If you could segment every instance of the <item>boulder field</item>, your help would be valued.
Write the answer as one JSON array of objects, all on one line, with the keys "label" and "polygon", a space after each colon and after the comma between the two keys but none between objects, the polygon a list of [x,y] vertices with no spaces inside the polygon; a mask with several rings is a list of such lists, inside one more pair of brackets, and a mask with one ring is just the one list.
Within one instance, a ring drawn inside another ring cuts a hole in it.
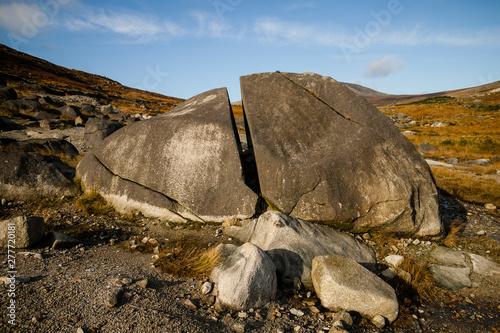
[{"label": "boulder field", "polygon": [[330,225],[343,230],[358,232],[378,229],[403,235],[436,236],[442,232],[435,181],[427,164],[420,154],[389,120],[371,104],[332,78],[310,73],[297,74],[276,72],[247,75],[240,78],[247,145],[241,145],[226,88],[215,89],[196,96],[177,106],[168,113],[124,127],[111,135],[85,156],[76,169],[87,189],[97,190],[120,211],[136,209],[147,215],[178,221],[222,222],[231,215],[244,220],[262,212],[264,206],[299,219]]}]

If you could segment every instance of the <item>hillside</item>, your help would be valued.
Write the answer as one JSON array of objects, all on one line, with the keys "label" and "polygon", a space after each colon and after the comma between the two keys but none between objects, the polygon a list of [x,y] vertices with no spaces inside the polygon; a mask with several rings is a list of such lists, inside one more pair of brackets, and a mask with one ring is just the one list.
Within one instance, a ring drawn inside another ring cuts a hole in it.
[{"label": "hillside", "polygon": [[394,95],[382,93],[377,91],[357,84],[347,83],[342,83],[357,94],[365,98],[378,107],[400,104],[405,104],[427,99],[445,96],[448,96],[462,99],[466,102],[471,102],[479,97],[489,96],[486,100],[487,104],[494,105],[500,103],[500,94],[498,94],[500,87],[500,81],[496,81],[496,82],[474,87],[439,92],[424,94],[414,94]]},{"label": "hillside", "polygon": [[34,93],[63,96],[83,96],[93,98],[103,104],[111,104],[116,108],[120,109],[123,113],[134,114],[139,112],[144,113],[162,113],[168,111],[184,100],[182,99],[145,91],[124,86],[117,82],[105,77],[59,66],[39,58],[14,50],[0,43],[0,77],[24,97]]}]

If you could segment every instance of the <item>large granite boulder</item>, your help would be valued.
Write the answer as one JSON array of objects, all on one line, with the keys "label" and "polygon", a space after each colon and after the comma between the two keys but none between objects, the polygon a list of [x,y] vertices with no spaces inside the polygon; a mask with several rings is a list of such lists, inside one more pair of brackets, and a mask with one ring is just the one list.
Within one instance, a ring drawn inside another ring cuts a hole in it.
[{"label": "large granite boulder", "polygon": [[226,89],[222,88],[202,93],[175,107],[172,111],[145,121],[137,122],[127,126],[108,137],[96,148],[85,156],[77,167],[77,171],[86,187],[98,191],[120,211],[126,211],[132,209],[147,209],[146,215],[161,217],[176,221],[184,221],[188,220],[222,222],[227,218],[233,216],[244,219],[254,215],[258,197],[245,183],[238,148],[234,123]]},{"label": "large granite boulder", "polygon": [[383,115],[371,104],[335,80],[315,74],[265,73],[240,77],[243,106],[249,129],[249,140],[253,145],[262,195],[271,208],[297,218],[333,225],[340,229],[361,232],[376,228],[395,233],[420,236],[441,234],[442,230],[438,207],[438,195],[434,179],[428,166],[409,141],[399,133],[390,120]]},{"label": "large granite boulder", "polygon": [[264,251],[251,243],[246,243],[239,247],[231,244],[220,244],[217,249],[222,253],[223,261],[212,270],[211,279],[215,284],[215,288],[217,296],[217,302],[223,307],[235,310],[246,310],[252,308],[259,308],[275,298],[277,289],[276,269],[274,264]]},{"label": "large granite boulder", "polygon": [[273,211],[269,211],[242,227],[226,227],[223,233],[241,242],[248,242],[254,244],[267,252],[268,256],[272,259],[276,266],[278,277],[283,284],[292,284],[296,278],[300,278],[303,285],[309,289],[313,288],[311,272],[313,257],[324,255],[340,255],[348,257],[372,269],[376,262],[375,254],[371,248],[345,233],[326,226],[317,225],[298,219],[293,218],[281,213]]},{"label": "large granite boulder", "polygon": [[312,265],[312,275],[315,291],[321,301],[322,306],[330,310],[335,311],[345,310],[348,311],[356,311],[368,319],[372,319],[378,316],[382,316],[392,323],[398,317],[399,305],[395,292],[393,288],[376,275],[351,259],[341,256],[330,255],[332,256],[321,256],[314,258]]},{"label": "large granite boulder", "polygon": [[0,192],[0,197],[10,199],[19,199],[23,200],[43,196],[60,196],[67,195],[71,196],[79,194],[79,190],[75,185],[72,180],[67,177],[63,166],[54,158],[33,153],[0,151]]}]

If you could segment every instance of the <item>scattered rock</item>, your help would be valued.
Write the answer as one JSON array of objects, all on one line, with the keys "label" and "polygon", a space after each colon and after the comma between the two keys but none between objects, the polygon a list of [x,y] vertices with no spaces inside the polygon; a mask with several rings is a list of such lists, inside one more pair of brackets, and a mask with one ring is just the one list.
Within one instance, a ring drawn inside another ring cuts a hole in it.
[{"label": "scattered rock", "polygon": [[333,326],[339,326],[339,325],[344,328],[350,328],[353,324],[353,320],[350,314],[343,310],[338,312],[333,316],[332,320]]},{"label": "scattered rock", "polygon": [[42,106],[38,101],[25,99],[14,99],[12,100],[8,100],[2,103],[3,106],[16,111],[23,113],[35,113],[39,111],[43,111],[43,107]]},{"label": "scattered rock", "polygon": [[292,285],[296,277],[308,288],[312,289],[311,269],[313,258],[322,255],[336,254],[346,256],[363,264],[372,264],[376,263],[375,254],[371,248],[345,233],[325,226],[317,225],[298,219],[293,218],[281,213],[273,211],[268,211],[255,220],[242,227],[229,227],[224,229],[225,234],[241,242],[248,242],[254,244],[267,252],[268,256],[272,259],[276,266],[278,276],[283,284]]},{"label": "scattered rock", "polygon": [[241,226],[240,220],[238,218],[234,217],[230,217],[230,218],[225,219],[223,223],[222,222],[222,227],[237,226]]},{"label": "scattered rock", "polygon": [[430,126],[433,127],[446,127],[450,125],[447,123],[439,122],[435,122]]},{"label": "scattered rock", "polygon": [[213,288],[213,284],[207,281],[208,282],[204,282],[201,289],[202,293],[203,294],[205,295],[210,293],[211,292]]},{"label": "scattered rock", "polygon": [[116,131],[124,126],[124,125],[114,121],[97,119],[98,118],[90,118],[86,123],[85,127],[84,138],[85,145],[90,148],[94,148],[98,146],[104,139]]},{"label": "scattered rock", "polygon": [[384,258],[387,263],[393,267],[396,268],[401,264],[404,259],[404,257],[400,255],[389,255]]},{"label": "scattered rock", "polygon": [[377,328],[382,329],[385,325],[386,322],[384,317],[377,315],[371,319],[371,321]]},{"label": "scattered rock", "polygon": [[79,244],[79,241],[72,237],[61,233],[55,232],[51,232],[48,236],[52,244],[51,248],[54,249],[70,248],[74,246]]},{"label": "scattered rock", "polygon": [[300,317],[304,316],[305,313],[302,311],[298,309],[292,308],[291,310],[290,308],[290,313],[298,317]]},{"label": "scattered rock", "polygon": [[4,86],[2,87],[0,87],[0,102],[16,99],[18,98],[16,91],[12,87]]},{"label": "scattered rock", "polygon": [[190,308],[195,309],[197,309],[197,307],[193,302],[193,301],[189,299],[186,299],[183,301],[184,305],[185,305]]},{"label": "scattered rock", "polygon": [[490,203],[488,203],[484,205],[485,209],[490,210],[494,210],[498,208],[494,205],[495,204]]},{"label": "scattered rock", "polygon": [[399,305],[393,288],[376,275],[357,263],[353,260],[345,257],[332,255],[330,256],[321,256],[314,258],[312,269],[312,277],[315,290],[323,306],[333,311],[338,311],[342,309],[348,311],[356,311],[366,318],[371,319],[378,315],[380,315],[392,322],[397,318]]},{"label": "scattered rock", "polygon": [[393,279],[397,274],[396,270],[394,268],[390,267],[381,272],[381,274],[385,277],[389,279]]},{"label": "scattered rock", "polygon": [[9,199],[27,199],[35,197],[48,196],[57,196],[59,197],[63,195],[72,196],[79,194],[79,190],[71,180],[67,178],[63,166],[53,158],[32,153],[12,152],[0,151],[0,170],[4,170],[0,174],[0,196]]},{"label": "scattered rock", "polygon": [[491,165],[494,163],[489,159],[478,159],[476,160],[471,160],[464,163],[466,165],[475,165],[484,166]]},{"label": "scattered rock", "polygon": [[431,265],[429,269],[436,283],[440,286],[451,290],[455,290],[463,288],[472,286],[472,282],[470,278],[470,269],[467,267],[453,267],[438,265]]},{"label": "scattered rock", "polygon": [[418,147],[420,151],[425,152],[429,152],[437,150],[438,149],[434,146],[426,143],[423,143],[418,146]]},{"label": "scattered rock", "polygon": [[123,292],[123,289],[120,287],[116,287],[118,288],[114,288],[111,290],[106,298],[105,305],[109,307],[113,307],[117,305],[119,302],[119,300]]},{"label": "scattered rock", "polygon": [[457,251],[446,247],[438,246],[429,253],[431,258],[435,259],[439,263],[443,265],[450,266],[467,267],[464,255],[461,251]]},{"label": "scattered rock", "polygon": [[145,289],[146,288],[147,288],[149,281],[148,279],[142,279],[140,280],[135,282],[135,284]]},{"label": "scattered rock", "polygon": [[393,126],[392,122],[371,104],[340,83],[330,78],[311,73],[262,73],[240,77],[242,100],[253,146],[262,195],[271,207],[293,217],[333,225],[341,229],[356,232],[366,232],[374,227],[401,234],[435,235],[441,233],[442,227],[439,217],[437,191],[431,172],[422,157],[408,140]]},{"label": "scattered rock", "polygon": [[500,274],[500,265],[483,257],[482,256],[470,253],[466,253],[470,257],[473,267],[473,272],[485,276],[491,276],[495,274]]},{"label": "scattered rock", "polygon": [[251,243],[246,243],[239,247],[232,245],[226,245],[222,244],[217,247],[224,258],[221,264],[217,265],[213,270],[211,276],[211,280],[215,282],[217,293],[217,301],[221,306],[236,310],[244,310],[252,308],[259,308],[275,298],[277,289],[276,268],[274,264],[264,251]]},{"label": "scattered rock", "polygon": [[445,159],[445,162],[449,164],[458,164],[459,161],[458,158],[447,158],[449,159]]},{"label": "scattered rock", "polygon": [[[0,221],[0,248],[6,248],[10,244],[16,249],[29,247],[35,244],[42,239],[45,233],[45,226],[43,217],[27,216],[20,216],[13,219]],[[15,243],[9,242],[9,238],[15,240]],[[13,238],[9,235],[14,235],[14,238]]]},{"label": "scattered rock", "polygon": [[19,141],[13,140],[5,141],[5,139],[0,139],[0,146],[1,150],[10,151],[26,152],[36,153],[44,155],[64,156],[69,159],[73,159],[77,157],[79,153],[75,146],[63,139],[53,138],[44,138],[42,139],[31,139]]}]

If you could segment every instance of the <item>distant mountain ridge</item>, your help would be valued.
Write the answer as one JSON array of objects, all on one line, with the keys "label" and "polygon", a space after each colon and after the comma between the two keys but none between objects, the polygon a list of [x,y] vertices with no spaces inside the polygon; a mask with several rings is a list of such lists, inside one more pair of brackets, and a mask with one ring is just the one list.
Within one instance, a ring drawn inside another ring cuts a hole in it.
[{"label": "distant mountain ridge", "polygon": [[386,94],[357,84],[341,82],[344,85],[359,95],[367,99],[376,106],[385,106],[397,104],[403,104],[434,97],[447,96],[458,98],[463,98],[474,95],[493,91],[500,88],[500,81],[494,82],[474,87],[439,92],[424,94],[417,94],[413,95],[409,94],[405,95],[396,95]]}]

